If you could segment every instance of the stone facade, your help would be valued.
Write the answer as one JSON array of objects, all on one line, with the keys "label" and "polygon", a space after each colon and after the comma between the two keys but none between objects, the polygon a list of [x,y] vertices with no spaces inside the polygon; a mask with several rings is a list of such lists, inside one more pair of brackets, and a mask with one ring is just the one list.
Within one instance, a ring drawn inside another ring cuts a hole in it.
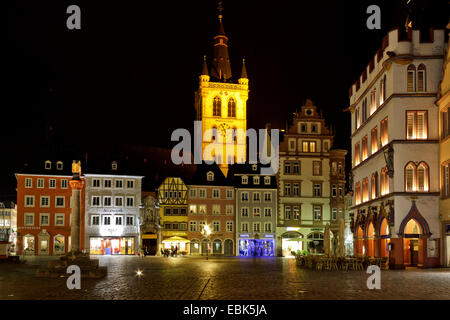
[{"label": "stone facade", "polygon": [[258,164],[236,164],[230,167],[229,179],[235,188],[236,196],[236,255],[241,256],[276,256],[276,251],[277,201],[277,196],[276,175],[260,175],[261,166]]},{"label": "stone facade", "polygon": [[361,76],[350,90],[350,103],[352,136],[352,166],[354,201],[353,210],[355,215],[352,226],[355,236],[355,254],[379,257],[389,257],[391,268],[403,268],[407,265],[425,267],[440,266],[439,247],[441,233],[439,219],[439,147],[438,118],[437,109],[434,104],[441,75],[443,56],[446,44],[443,30],[432,30],[432,42],[420,42],[420,31],[415,30],[405,33],[402,29],[390,31],[384,39],[382,46]]},{"label": "stone facade", "polygon": [[280,146],[280,169],[278,173],[278,206],[277,247],[279,256],[291,256],[293,252],[306,250],[311,253],[322,253],[324,249],[323,238],[326,224],[330,224],[330,229],[336,234],[338,230],[338,222],[340,218],[344,218],[345,170],[345,150],[331,150],[333,143],[333,135],[325,124],[325,120],[318,111],[311,100],[307,100],[306,104],[301,107],[301,111],[294,113],[293,123],[284,135],[284,139]]},{"label": "stone facade", "polygon": [[85,174],[86,181],[85,218],[85,233],[84,235],[85,245],[84,249],[89,251],[92,254],[136,254],[139,249],[139,219],[141,200],[141,181],[143,177],[139,176],[106,174],[90,174]]}]

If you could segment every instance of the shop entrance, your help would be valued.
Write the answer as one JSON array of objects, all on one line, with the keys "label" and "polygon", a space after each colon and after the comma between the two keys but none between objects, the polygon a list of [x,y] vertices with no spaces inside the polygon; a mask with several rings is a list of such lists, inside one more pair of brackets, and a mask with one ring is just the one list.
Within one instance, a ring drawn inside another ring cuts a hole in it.
[{"label": "shop entrance", "polygon": [[282,235],[282,256],[287,257],[292,257],[295,255],[293,254],[298,254],[302,252],[303,250],[303,235],[297,232],[288,232]]},{"label": "shop entrance", "polygon": [[403,244],[404,242],[404,264],[408,266],[414,267],[418,266],[419,262],[419,255],[421,254],[420,249],[419,242],[419,238],[422,233],[422,229],[419,223],[415,219],[410,219],[405,226]]},{"label": "shop entrance", "polygon": [[135,255],[134,244],[134,237],[94,237],[90,239],[90,254],[103,255]]}]

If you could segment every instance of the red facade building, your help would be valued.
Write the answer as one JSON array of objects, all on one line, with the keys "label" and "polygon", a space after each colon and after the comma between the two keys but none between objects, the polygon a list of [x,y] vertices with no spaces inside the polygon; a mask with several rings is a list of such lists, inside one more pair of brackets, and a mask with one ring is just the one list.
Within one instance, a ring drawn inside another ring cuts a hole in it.
[{"label": "red facade building", "polygon": [[[69,182],[72,177],[71,170],[71,161],[52,161],[48,160],[39,168],[27,168],[21,173],[16,173],[17,183],[17,255],[62,255],[70,251],[70,227],[72,202],[71,198],[72,192]],[[84,248],[84,232],[85,192],[84,187],[81,193],[81,247]]]}]

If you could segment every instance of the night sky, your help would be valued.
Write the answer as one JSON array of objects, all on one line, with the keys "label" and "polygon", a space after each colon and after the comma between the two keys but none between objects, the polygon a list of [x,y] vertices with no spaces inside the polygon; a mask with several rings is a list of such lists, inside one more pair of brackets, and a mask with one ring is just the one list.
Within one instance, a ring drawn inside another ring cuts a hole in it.
[{"label": "night sky", "polygon": [[[18,165],[26,159],[44,159],[48,149],[86,151],[101,148],[107,150],[119,145],[130,145],[171,147],[170,134],[176,128],[192,129],[194,117],[194,92],[197,87],[203,56],[211,57],[213,37],[218,30],[216,0],[177,1],[9,1],[5,3],[7,16],[6,40],[3,46],[6,56],[6,86],[2,106],[1,142],[2,146],[1,190],[11,189],[8,183]],[[335,147],[349,149],[350,115],[342,111],[348,106],[348,91],[381,44],[382,38],[392,26],[403,25],[407,14],[406,1],[286,1],[224,0],[223,24],[228,37],[233,79],[239,78],[242,59],[245,57],[250,84],[247,118],[249,128],[263,128],[268,121],[275,128],[284,128],[296,110],[310,97],[336,129]],[[448,0],[415,1],[413,14],[417,26],[445,27],[448,21]],[[75,3],[81,7],[81,30],[67,30],[66,25],[66,7]],[[381,6],[382,30],[368,30],[366,9],[371,3]]]}]

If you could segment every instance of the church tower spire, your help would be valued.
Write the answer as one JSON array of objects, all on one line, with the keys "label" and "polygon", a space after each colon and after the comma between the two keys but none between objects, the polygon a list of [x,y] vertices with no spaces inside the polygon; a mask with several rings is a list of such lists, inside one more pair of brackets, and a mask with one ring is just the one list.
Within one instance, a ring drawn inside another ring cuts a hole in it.
[{"label": "church tower spire", "polygon": [[225,33],[222,21],[223,16],[222,13],[223,12],[222,1],[219,1],[218,6],[218,10],[219,30],[217,35],[213,37],[214,42],[213,46],[213,59],[212,63],[211,74],[212,78],[216,79],[223,82],[227,82],[227,80],[231,79],[232,75],[228,49],[228,38]]},{"label": "church tower spire", "polygon": [[219,31],[214,38],[213,58],[209,66],[204,56],[202,73],[199,77],[199,86],[195,94],[196,119],[201,121],[203,139],[202,144],[202,160],[216,162],[226,177],[229,165],[237,162],[245,162],[247,158],[246,152],[247,104],[249,89],[249,80],[244,62],[238,82],[233,82],[228,51],[228,39],[225,34],[222,22],[222,4],[220,0],[218,8]]}]

